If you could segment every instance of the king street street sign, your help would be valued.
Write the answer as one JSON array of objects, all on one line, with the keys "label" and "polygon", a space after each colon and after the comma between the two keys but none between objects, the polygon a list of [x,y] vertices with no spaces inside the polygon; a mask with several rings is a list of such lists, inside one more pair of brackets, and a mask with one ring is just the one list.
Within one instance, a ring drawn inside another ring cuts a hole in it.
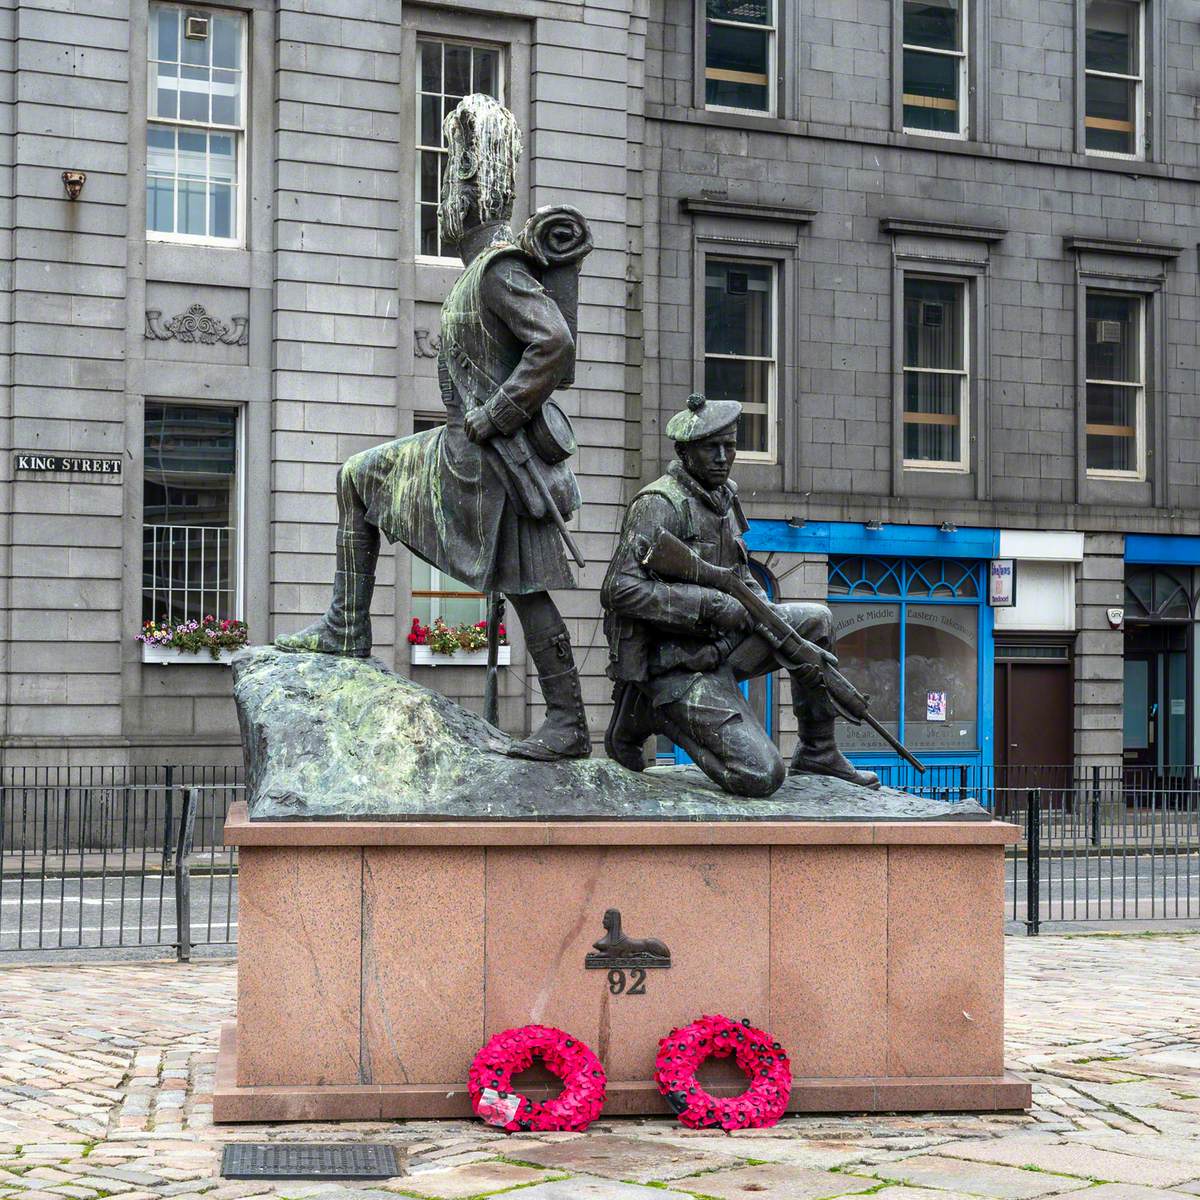
[{"label": "king street street sign", "polygon": [[42,472],[64,474],[76,478],[92,480],[107,477],[119,477],[122,473],[122,461],[120,457],[106,456],[102,457],[18,452],[13,455],[13,472]]}]

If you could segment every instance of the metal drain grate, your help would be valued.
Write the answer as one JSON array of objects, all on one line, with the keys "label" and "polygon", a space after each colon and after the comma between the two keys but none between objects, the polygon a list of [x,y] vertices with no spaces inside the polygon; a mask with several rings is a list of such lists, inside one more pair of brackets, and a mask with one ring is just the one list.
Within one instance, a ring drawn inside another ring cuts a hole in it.
[{"label": "metal drain grate", "polygon": [[401,1174],[394,1147],[384,1145],[338,1144],[238,1144],[226,1144],[223,1152],[221,1176],[231,1179],[344,1179],[355,1180],[391,1178]]}]

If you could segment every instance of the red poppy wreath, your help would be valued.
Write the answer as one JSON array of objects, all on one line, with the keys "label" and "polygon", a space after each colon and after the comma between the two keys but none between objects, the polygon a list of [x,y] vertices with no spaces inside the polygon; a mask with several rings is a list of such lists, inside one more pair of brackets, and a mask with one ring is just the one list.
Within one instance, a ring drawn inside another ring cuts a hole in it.
[{"label": "red poppy wreath", "polygon": [[[784,1115],[790,1095],[792,1077],[788,1055],[768,1033],[750,1026],[748,1018],[738,1022],[723,1016],[703,1016],[698,1021],[673,1031],[661,1041],[655,1065],[655,1081],[683,1125],[694,1128],[718,1126],[726,1130],[771,1127]],[[696,1070],[706,1058],[731,1056],[752,1081],[748,1089],[737,1097],[717,1098],[702,1089],[696,1080]]]},{"label": "red poppy wreath", "polygon": [[[468,1089],[474,1112],[486,1122],[510,1131],[583,1131],[600,1114],[606,1095],[606,1073],[598,1058],[583,1042],[554,1027],[531,1025],[495,1034],[476,1055],[468,1074]],[[512,1078],[531,1066],[535,1057],[540,1057],[546,1068],[564,1082],[561,1094],[553,1099],[536,1103],[511,1089]]]}]

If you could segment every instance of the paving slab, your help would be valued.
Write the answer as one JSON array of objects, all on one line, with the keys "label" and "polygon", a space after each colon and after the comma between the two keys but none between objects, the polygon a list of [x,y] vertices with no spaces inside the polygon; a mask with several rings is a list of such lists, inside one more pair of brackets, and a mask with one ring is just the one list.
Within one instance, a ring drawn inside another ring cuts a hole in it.
[{"label": "paving slab", "polygon": [[1129,1154],[1104,1150],[1078,1142],[1049,1142],[1041,1138],[1015,1137],[972,1143],[956,1143],[946,1146],[941,1152],[947,1156],[1035,1169],[1083,1179],[1167,1187],[1200,1177],[1200,1168],[1186,1165],[1175,1165],[1161,1159],[1136,1155],[1137,1138],[1128,1138]]},{"label": "paving slab", "polygon": [[467,1197],[486,1196],[513,1188],[546,1181],[562,1174],[498,1161],[459,1166],[446,1170],[431,1171],[409,1178],[401,1178],[394,1181],[389,1189],[440,1200],[462,1200]]},{"label": "paving slab", "polygon": [[750,1136],[744,1133],[732,1136],[719,1132],[706,1131],[699,1135],[660,1134],[648,1140],[652,1144],[669,1144],[683,1149],[698,1150],[735,1159],[750,1159],[790,1164],[797,1167],[827,1169],[873,1160],[881,1155],[872,1147],[841,1145],[798,1137],[793,1133],[788,1136]]},{"label": "paving slab", "polygon": [[913,1157],[895,1160],[873,1167],[854,1168],[854,1174],[870,1174],[879,1179],[898,1181],[909,1186],[951,1190],[999,1200],[1027,1200],[1079,1190],[1091,1186],[1087,1181],[1041,1172],[1027,1171],[1014,1167],[947,1157],[918,1155]]},{"label": "paving slab", "polygon": [[821,1200],[860,1193],[877,1186],[877,1181],[824,1171],[799,1168],[776,1163],[728,1169],[673,1181],[669,1188],[689,1194],[723,1200]]},{"label": "paving slab", "polygon": [[728,1157],[705,1149],[703,1141],[684,1147],[625,1136],[600,1134],[596,1136],[548,1146],[541,1150],[523,1151],[522,1159],[540,1166],[575,1173],[597,1175],[606,1178],[643,1183],[676,1179],[706,1170],[728,1165]]},{"label": "paving slab", "polygon": [[919,1188],[912,1188],[905,1186],[889,1186],[871,1194],[871,1200],[879,1196],[883,1200],[978,1200],[978,1198],[965,1193]]},{"label": "paving slab", "polygon": [[670,1193],[661,1189],[597,1178],[577,1177],[571,1179],[534,1185],[516,1192],[516,1200],[668,1200]]},{"label": "paving slab", "polygon": [[1144,1186],[1120,1183],[1099,1185],[1090,1189],[1086,1192],[1087,1200],[1179,1200],[1181,1193],[1175,1190],[1168,1191]]},{"label": "paving slab", "polygon": [[1067,1140],[1085,1144],[1099,1150],[1117,1153],[1135,1153],[1142,1157],[1162,1159],[1172,1163],[1196,1168],[1195,1178],[1200,1178],[1200,1122],[1195,1120],[1191,1125],[1194,1136],[1172,1136],[1143,1131],[1132,1139],[1128,1136],[1105,1131],[1101,1133],[1074,1133],[1067,1135]]}]

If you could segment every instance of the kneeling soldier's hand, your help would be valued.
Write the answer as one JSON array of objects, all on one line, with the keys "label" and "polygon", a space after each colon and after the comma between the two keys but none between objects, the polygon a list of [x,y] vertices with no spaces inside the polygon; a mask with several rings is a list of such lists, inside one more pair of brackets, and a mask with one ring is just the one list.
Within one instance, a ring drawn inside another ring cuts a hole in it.
[{"label": "kneeling soldier's hand", "polygon": [[823,674],[821,668],[813,664],[805,663],[793,669],[792,673],[796,680],[805,687],[814,688],[823,683]]},{"label": "kneeling soldier's hand", "polygon": [[749,613],[738,601],[723,593],[713,590],[705,593],[701,607],[701,617],[704,622],[722,631],[733,632],[750,631],[753,623]]}]

